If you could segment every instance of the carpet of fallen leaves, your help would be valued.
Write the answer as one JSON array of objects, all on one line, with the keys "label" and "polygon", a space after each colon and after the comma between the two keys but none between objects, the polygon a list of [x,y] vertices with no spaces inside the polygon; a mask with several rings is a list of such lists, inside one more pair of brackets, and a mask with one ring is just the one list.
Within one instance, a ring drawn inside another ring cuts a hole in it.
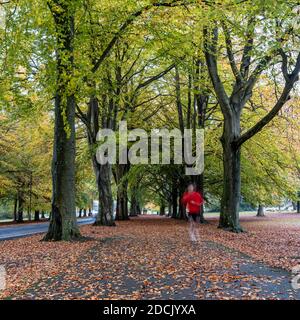
[{"label": "carpet of fallen leaves", "polygon": [[292,290],[290,285],[291,275],[289,271],[295,266],[300,264],[300,216],[295,214],[273,214],[265,218],[244,217],[241,224],[248,232],[236,234],[217,229],[217,219],[209,219],[209,224],[197,226],[200,239],[197,243],[190,243],[188,232],[188,224],[184,221],[152,216],[148,217],[142,216],[130,220],[117,223],[117,227],[104,227],[82,226],[81,231],[89,240],[77,242],[41,242],[41,235],[0,242],[0,263],[6,267],[7,275],[7,288],[0,292],[0,299],[185,299],[299,299],[299,292]]},{"label": "carpet of fallen leaves", "polygon": [[[265,217],[246,217],[242,218],[242,225],[245,229],[247,233],[234,234],[212,229],[209,227],[203,230],[203,234],[214,241],[222,244],[226,246],[242,252],[250,256],[255,259],[271,266],[285,269],[291,271],[293,267],[300,265],[300,214],[277,214],[273,213]],[[212,222],[217,226],[217,221]]]}]

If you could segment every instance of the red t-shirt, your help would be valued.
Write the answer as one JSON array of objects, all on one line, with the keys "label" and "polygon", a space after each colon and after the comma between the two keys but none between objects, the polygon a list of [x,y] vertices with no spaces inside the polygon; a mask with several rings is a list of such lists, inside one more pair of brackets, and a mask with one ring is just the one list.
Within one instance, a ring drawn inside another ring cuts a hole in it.
[{"label": "red t-shirt", "polygon": [[[182,197],[181,201],[183,205],[187,206],[190,214],[199,214],[200,212],[200,208],[204,201],[200,193],[194,191],[192,192],[185,192]],[[194,203],[191,203],[192,202]]]}]

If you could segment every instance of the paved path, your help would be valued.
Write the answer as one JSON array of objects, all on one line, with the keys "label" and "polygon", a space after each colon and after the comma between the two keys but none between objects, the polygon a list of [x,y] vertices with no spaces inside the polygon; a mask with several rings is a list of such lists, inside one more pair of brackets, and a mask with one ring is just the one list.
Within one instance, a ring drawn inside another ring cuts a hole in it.
[{"label": "paved path", "polygon": [[[46,232],[48,230],[49,222],[44,222],[46,223],[40,222],[42,223],[23,224],[15,226],[6,226],[0,227],[0,240],[9,240],[17,238],[24,237],[32,235]],[[81,225],[90,224],[94,222],[94,218],[88,217],[90,218],[82,218],[78,220],[78,224]]]}]

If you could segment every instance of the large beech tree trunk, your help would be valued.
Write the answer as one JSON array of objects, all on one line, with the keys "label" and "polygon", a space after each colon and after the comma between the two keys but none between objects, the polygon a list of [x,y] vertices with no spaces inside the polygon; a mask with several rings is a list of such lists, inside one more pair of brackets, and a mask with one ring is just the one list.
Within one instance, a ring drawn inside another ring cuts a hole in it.
[{"label": "large beech tree trunk", "polygon": [[57,77],[55,103],[55,116],[54,143],[52,165],[52,183],[53,187],[52,194],[52,210],[49,228],[43,240],[70,240],[80,237],[80,233],[76,222],[75,199],[75,102],[74,93],[68,92],[70,89],[69,83],[73,75],[73,51],[74,29],[74,5],[71,1],[59,0],[47,2],[51,11],[55,22],[57,42],[56,58],[57,66]]},{"label": "large beech tree trunk", "polygon": [[221,203],[221,212],[220,216],[219,227],[235,232],[239,232],[243,231],[240,225],[239,220],[240,189],[241,187],[241,173],[240,160],[241,152],[240,147],[235,147],[234,141],[240,136],[240,123],[239,114],[235,113],[229,119],[225,117],[224,121],[223,134],[221,139],[223,150],[223,191]]},{"label": "large beech tree trunk", "polygon": [[99,129],[99,104],[98,100],[96,96],[91,96],[88,107],[87,120],[87,124],[88,142],[92,155],[92,159],[94,171],[96,177],[96,181],[98,193],[99,206],[98,207],[98,212],[94,226],[115,226],[113,215],[113,200],[111,186],[111,179],[112,171],[111,164],[107,164],[103,165],[98,163],[96,156],[95,147],[97,142],[96,139]]}]

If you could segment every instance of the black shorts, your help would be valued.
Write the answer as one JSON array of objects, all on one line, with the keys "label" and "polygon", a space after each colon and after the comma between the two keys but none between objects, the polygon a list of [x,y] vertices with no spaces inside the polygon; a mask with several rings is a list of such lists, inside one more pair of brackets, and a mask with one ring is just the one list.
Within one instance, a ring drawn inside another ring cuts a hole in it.
[{"label": "black shorts", "polygon": [[196,222],[199,221],[200,215],[201,214],[192,214],[190,213],[188,214],[189,220],[192,219]]}]

